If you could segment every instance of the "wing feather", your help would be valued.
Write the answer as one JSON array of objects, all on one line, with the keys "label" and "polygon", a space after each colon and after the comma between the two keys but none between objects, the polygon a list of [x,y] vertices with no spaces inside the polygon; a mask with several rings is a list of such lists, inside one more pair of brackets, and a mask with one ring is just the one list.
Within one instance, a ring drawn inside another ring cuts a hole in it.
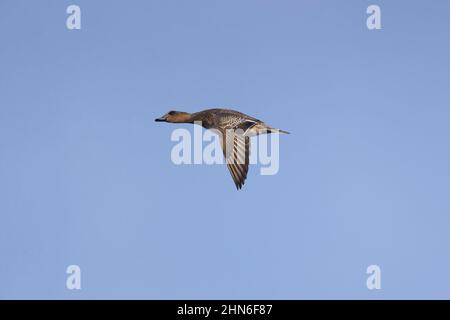
[{"label": "wing feather", "polygon": [[222,138],[221,140],[223,152],[227,165],[237,189],[241,189],[244,184],[247,177],[249,163],[250,149],[250,138],[240,133],[233,130],[227,130],[224,132],[222,132]]}]

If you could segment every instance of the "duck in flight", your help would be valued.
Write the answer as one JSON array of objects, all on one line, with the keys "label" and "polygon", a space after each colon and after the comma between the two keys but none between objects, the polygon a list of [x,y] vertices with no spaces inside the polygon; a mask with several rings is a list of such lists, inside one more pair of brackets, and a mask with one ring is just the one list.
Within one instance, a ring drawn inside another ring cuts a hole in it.
[{"label": "duck in flight", "polygon": [[261,134],[280,133],[288,134],[289,132],[271,127],[257,119],[237,111],[226,109],[217,109],[209,109],[194,113],[190,113],[177,111],[170,111],[161,117],[156,119],[157,122],[182,123],[195,123],[201,124],[204,128],[215,130],[221,137],[220,142],[227,165],[237,189],[241,189],[245,182],[247,175],[249,163],[250,149],[250,137]]}]

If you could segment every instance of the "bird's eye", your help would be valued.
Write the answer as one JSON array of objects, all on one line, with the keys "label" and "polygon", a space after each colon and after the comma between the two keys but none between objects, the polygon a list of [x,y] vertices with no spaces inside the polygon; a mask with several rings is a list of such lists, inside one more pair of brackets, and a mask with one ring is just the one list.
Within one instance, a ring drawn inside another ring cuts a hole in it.
[{"label": "bird's eye", "polygon": [[173,115],[177,112],[173,111],[168,112],[169,115]]}]

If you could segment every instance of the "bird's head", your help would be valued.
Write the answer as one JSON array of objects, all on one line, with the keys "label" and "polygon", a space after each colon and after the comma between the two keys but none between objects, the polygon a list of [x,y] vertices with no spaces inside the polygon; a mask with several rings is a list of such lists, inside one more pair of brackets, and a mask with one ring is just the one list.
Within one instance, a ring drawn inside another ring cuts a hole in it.
[{"label": "bird's head", "polygon": [[186,112],[176,111],[169,111],[161,117],[154,120],[157,122],[182,123],[186,123],[191,122],[191,114]]}]

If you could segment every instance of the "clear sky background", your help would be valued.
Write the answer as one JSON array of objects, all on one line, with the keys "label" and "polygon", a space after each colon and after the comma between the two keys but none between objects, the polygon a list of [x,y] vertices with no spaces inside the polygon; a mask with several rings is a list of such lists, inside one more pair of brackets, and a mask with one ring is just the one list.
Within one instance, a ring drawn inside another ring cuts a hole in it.
[{"label": "clear sky background", "polygon": [[[450,1],[316,1],[218,0],[169,1],[32,1],[0,0],[0,298],[132,298],[143,299],[214,298],[279,299],[324,298],[450,298],[450,80]],[[174,165],[170,158],[172,125],[152,121],[170,109],[196,111],[212,107],[234,108],[293,133],[281,137],[279,174],[261,177],[258,166],[251,166],[246,186],[237,192],[225,165]],[[369,31],[366,26],[366,6],[375,3],[382,9],[382,30]],[[76,3],[82,9],[82,30],[66,29],[66,6]],[[66,290],[66,266],[78,264],[82,271],[82,290]],[[381,291],[366,289],[366,268],[373,263],[382,267]]]}]

